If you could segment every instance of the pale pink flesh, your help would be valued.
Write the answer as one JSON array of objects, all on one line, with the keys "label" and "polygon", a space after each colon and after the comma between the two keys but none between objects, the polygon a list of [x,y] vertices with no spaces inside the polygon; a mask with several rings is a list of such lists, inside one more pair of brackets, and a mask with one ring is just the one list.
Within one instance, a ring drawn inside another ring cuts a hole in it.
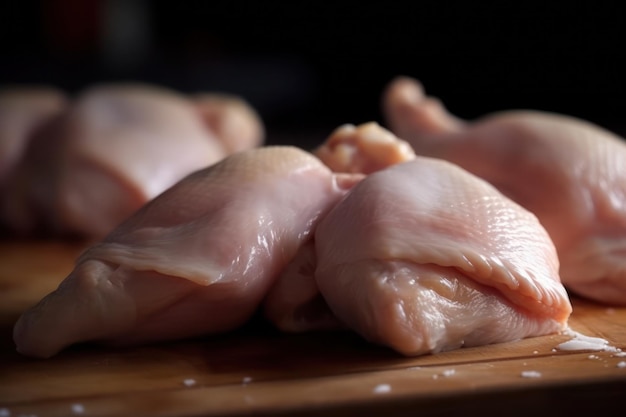
[{"label": "pale pink flesh", "polygon": [[533,215],[501,194],[486,182],[445,161],[419,157],[414,160],[371,174],[354,187],[346,196],[319,224],[315,233],[317,264],[315,275],[320,291],[337,317],[368,340],[389,346],[406,355],[417,355],[468,346],[502,342],[557,332],[566,328],[571,309],[567,293],[559,280],[557,255],[550,238]]},{"label": "pale pink flesh", "polygon": [[119,344],[130,344],[190,337],[226,331],[238,327],[251,317],[279,273],[293,257],[300,246],[308,240],[317,221],[345,193],[336,177],[319,160],[308,153],[291,147],[267,147],[232,155],[214,166],[192,174],[153,200],[111,233],[105,240],[89,249],[80,257],[74,270],[58,288],[20,318],[13,332],[18,350],[26,355],[48,357],[76,342],[95,340]]},{"label": "pale pink flesh", "polygon": [[555,244],[560,260],[562,282],[574,292],[604,303],[626,304],[626,202],[626,144],[623,139],[608,131],[585,121],[561,115],[528,111],[513,111],[493,114],[473,122],[462,121],[449,114],[437,100],[425,95],[422,86],[415,80],[402,76],[391,82],[384,93],[383,101],[386,117],[392,131],[411,143],[418,154],[446,159],[489,181],[501,191],[535,214],[547,230]]}]

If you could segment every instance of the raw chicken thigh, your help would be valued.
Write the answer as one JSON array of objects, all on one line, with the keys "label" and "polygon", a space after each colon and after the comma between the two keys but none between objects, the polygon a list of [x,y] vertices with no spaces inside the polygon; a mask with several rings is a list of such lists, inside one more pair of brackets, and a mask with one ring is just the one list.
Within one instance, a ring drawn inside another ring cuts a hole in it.
[{"label": "raw chicken thigh", "polygon": [[566,291],[559,280],[557,255],[550,238],[535,216],[507,198],[486,182],[448,162],[424,157],[417,158],[371,174],[353,187],[346,195],[320,222],[315,231],[316,270],[315,277],[321,293],[331,309],[341,321],[370,341],[388,346],[407,356],[444,351],[461,347],[482,345],[553,333],[566,329],[571,307]]},{"label": "raw chicken thigh", "polygon": [[386,117],[392,131],[402,138],[410,142],[418,154],[446,159],[487,180],[508,196],[534,213],[549,233],[557,249],[561,266],[560,272],[563,283],[575,293],[602,302],[626,305],[626,171],[626,145],[623,139],[599,127],[581,120],[560,115],[528,111],[513,111],[494,114],[472,123],[465,122],[448,113],[438,100],[425,96],[421,85],[411,78],[401,77],[390,83],[383,96],[383,104]]},{"label": "raw chicken thigh", "polygon": [[[82,93],[52,126],[36,135],[16,169],[0,205],[5,222],[18,234],[29,235],[41,230],[55,234],[71,234],[96,240],[101,238],[140,207],[191,172],[207,167],[222,159],[228,154],[229,138],[224,138],[226,147],[213,132],[207,128],[196,106],[188,98],[167,89],[142,84],[112,84],[93,87]],[[221,99],[213,108],[228,107],[227,115],[238,112],[233,105]],[[250,110],[239,118],[243,124],[249,122],[256,127],[259,122],[255,117],[249,120]],[[213,118],[215,125],[219,125],[219,115]]]},{"label": "raw chicken thigh", "polygon": [[7,176],[20,159],[25,148],[34,133],[63,110],[66,104],[66,97],[62,92],[52,87],[44,86],[14,86],[6,87],[0,91],[0,192]]},{"label": "raw chicken thigh", "polygon": [[277,276],[312,233],[317,222],[345,193],[343,177],[334,174],[310,153],[291,147],[277,146],[239,152],[206,169],[193,173],[148,203],[99,243],[87,250],[78,260],[74,270],[55,291],[21,316],[14,329],[14,339],[20,353],[47,358],[74,343],[93,340],[119,344],[130,344],[176,339],[227,331],[238,327],[251,317]]}]

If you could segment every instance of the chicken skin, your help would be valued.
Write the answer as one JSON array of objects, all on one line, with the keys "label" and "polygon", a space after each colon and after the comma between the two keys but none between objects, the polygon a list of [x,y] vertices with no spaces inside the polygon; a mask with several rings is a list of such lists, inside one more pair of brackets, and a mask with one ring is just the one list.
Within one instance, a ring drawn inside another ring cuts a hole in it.
[{"label": "chicken skin", "polygon": [[566,329],[572,305],[558,275],[559,262],[553,243],[534,215],[504,196],[485,181],[446,161],[421,156],[369,175],[353,187],[339,203],[320,221],[314,235],[316,259],[315,278],[323,298],[340,321],[370,341],[387,346],[407,356],[412,356],[454,349],[464,346],[476,346],[553,333]]},{"label": "chicken skin", "polygon": [[20,317],[14,329],[14,338],[19,352],[30,356],[49,357],[73,343],[92,340],[124,345],[185,338],[228,331],[240,326],[252,316],[275,279],[312,233],[317,222],[345,193],[342,176],[335,175],[310,153],[291,147],[267,147],[239,152],[208,168],[193,173],[148,203],[101,242],[88,249],[77,261],[75,268],[57,289]]},{"label": "chicken skin", "polygon": [[388,125],[393,132],[411,144],[417,154],[444,159],[456,164],[491,183],[502,192],[535,214],[548,232],[556,247],[560,261],[560,275],[565,286],[574,293],[604,303],[626,306],[626,151],[624,139],[594,124],[567,116],[534,111],[510,111],[493,114],[470,123],[449,114],[438,99],[426,96],[419,82],[409,77],[400,77],[390,82],[383,95],[382,104]]}]

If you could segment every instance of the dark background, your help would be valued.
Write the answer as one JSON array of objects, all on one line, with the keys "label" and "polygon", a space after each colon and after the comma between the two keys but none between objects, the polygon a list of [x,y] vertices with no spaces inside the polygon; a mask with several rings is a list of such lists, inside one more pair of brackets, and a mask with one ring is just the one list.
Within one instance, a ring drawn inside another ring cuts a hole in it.
[{"label": "dark background", "polygon": [[488,1],[473,2],[415,1],[411,2],[301,1],[237,1],[50,0],[46,1],[4,1],[0,7],[0,84],[39,83],[53,84],[73,93],[95,82],[136,80],[161,84],[185,91],[222,91],[241,95],[256,107],[266,123],[269,142],[296,142],[310,134],[324,135],[339,124],[382,120],[379,105],[381,90],[394,76],[405,73],[421,80],[430,94],[440,97],[451,111],[468,120],[493,111],[515,108],[528,108],[563,113],[589,120],[624,135],[626,126],[624,114],[626,37],[622,7],[595,2],[543,3]]}]

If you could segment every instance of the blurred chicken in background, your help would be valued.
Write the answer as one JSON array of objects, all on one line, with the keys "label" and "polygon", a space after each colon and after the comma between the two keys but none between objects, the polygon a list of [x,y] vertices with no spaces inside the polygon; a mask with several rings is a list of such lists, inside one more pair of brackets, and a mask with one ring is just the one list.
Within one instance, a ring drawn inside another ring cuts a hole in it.
[{"label": "blurred chicken in background", "polygon": [[[0,214],[2,222],[9,232],[25,237],[42,234],[71,235],[93,239],[101,238],[137,209],[190,173],[216,163],[231,153],[259,146],[263,141],[263,125],[257,113],[242,99],[208,94],[192,99],[169,89],[139,83],[129,84],[117,83],[93,86],[80,94],[61,112],[49,118],[48,123],[29,136],[22,133],[19,142],[28,142],[20,160],[6,176],[6,184],[0,197]],[[41,89],[39,100],[30,100],[33,111],[50,100]],[[11,132],[4,132],[3,136],[17,142]],[[11,128],[14,124],[4,124],[0,129]],[[14,102],[22,98],[14,94]]]}]

